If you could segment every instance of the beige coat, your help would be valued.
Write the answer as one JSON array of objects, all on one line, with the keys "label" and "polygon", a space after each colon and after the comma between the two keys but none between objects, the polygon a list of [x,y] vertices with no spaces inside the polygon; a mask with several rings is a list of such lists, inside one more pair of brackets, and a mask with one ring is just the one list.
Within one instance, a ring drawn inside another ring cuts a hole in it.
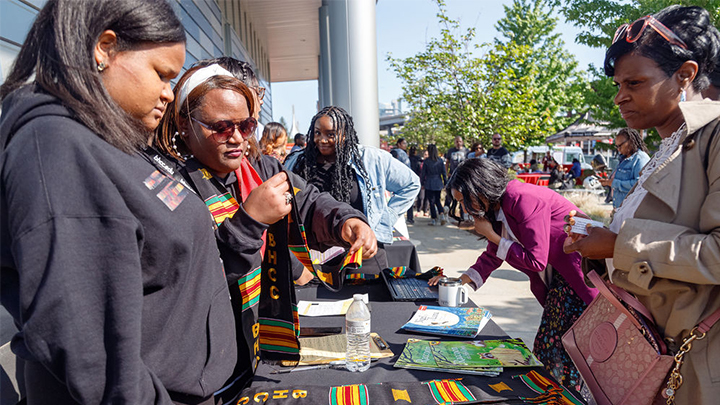
[{"label": "beige coat", "polygon": [[[612,282],[637,295],[652,313],[658,326],[674,352],[693,327],[720,306],[720,134],[711,135],[720,127],[720,102],[700,101],[680,104],[688,129],[688,135],[680,141],[680,146],[644,183],[647,194],[640,204],[633,218],[625,221],[619,233],[615,246],[613,262],[616,269],[612,274]],[[681,369],[685,381],[676,395],[677,404],[720,404],[720,322],[711,329],[706,338],[696,342]]]}]

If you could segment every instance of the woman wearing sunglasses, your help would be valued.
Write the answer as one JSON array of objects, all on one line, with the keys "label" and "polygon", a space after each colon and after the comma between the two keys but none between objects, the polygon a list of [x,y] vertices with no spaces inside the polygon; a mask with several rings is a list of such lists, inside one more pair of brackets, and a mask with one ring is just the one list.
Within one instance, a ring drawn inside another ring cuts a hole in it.
[{"label": "woman wearing sunglasses", "polygon": [[[578,252],[589,259],[606,259],[609,277],[612,282],[632,293],[649,309],[671,352],[675,354],[697,324],[720,307],[720,133],[720,103],[702,99],[701,93],[709,84],[708,77],[720,55],[720,34],[713,26],[707,11],[698,7],[672,6],[619,29],[605,59],[605,73],[613,78],[618,87],[615,102],[629,127],[640,129],[655,128],[662,138],[662,144],[643,170],[635,187],[617,211],[609,228],[589,228],[588,237],[572,234],[566,241],[566,252]],[[675,399],[679,404],[716,404],[720,395],[720,325],[715,324],[704,337],[693,342],[680,369],[684,383],[679,387],[673,384]]]},{"label": "woman wearing sunglasses", "polygon": [[[285,257],[290,257],[287,245],[279,246],[278,240],[267,233],[270,225],[279,221],[290,213],[293,198],[304,223],[311,246],[322,250],[329,246],[346,246],[353,252],[363,247],[364,258],[372,257],[376,249],[375,238],[361,213],[308,185],[299,177],[291,174],[296,194],[292,197],[285,172],[278,160],[260,153],[254,134],[256,123],[250,112],[254,110],[254,97],[246,85],[222,66],[214,65],[192,67],[181,77],[175,89],[175,101],[169,104],[155,141],[159,149],[183,164],[180,170],[196,193],[206,202],[215,222],[217,241],[230,289],[238,336],[238,358],[234,372],[221,396],[225,402],[233,398],[252,377],[257,359],[257,334],[252,328],[258,321],[258,303],[246,292],[260,281],[258,269],[270,246],[274,249],[285,249]],[[278,274],[289,269],[289,260],[277,265]],[[288,272],[277,276],[289,278]],[[288,300],[287,313],[292,311]]]}]

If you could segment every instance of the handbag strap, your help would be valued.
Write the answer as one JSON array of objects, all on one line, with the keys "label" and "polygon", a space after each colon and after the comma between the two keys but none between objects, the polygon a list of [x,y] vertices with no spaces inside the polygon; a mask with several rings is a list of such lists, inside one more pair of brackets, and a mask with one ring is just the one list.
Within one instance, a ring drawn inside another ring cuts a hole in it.
[{"label": "handbag strap", "polygon": [[697,327],[700,332],[705,333],[710,330],[710,329],[720,318],[720,308],[719,308],[699,323]]},{"label": "handbag strap", "polygon": [[[647,309],[639,300],[623,289],[614,285],[608,285],[594,270],[587,274],[589,279],[602,295],[606,297],[613,305],[621,309],[625,309],[621,302],[619,302],[618,297],[627,303],[635,310],[645,316],[649,321],[654,323],[654,319]],[[720,320],[720,307],[697,325],[698,331],[705,333],[710,330],[712,326]],[[637,326],[640,326],[634,317],[630,317]]]},{"label": "handbag strap", "polygon": [[634,296],[623,289],[613,284],[607,286],[624,301],[629,305],[636,311],[643,315],[647,320],[654,324],[654,319],[649,310]]},{"label": "handbag strap", "polygon": [[622,312],[626,314],[633,324],[639,329],[643,328],[639,320],[636,319],[620,301],[616,295],[612,292],[604,280],[602,280],[598,274],[594,271],[590,271],[587,275],[589,279],[593,284],[598,291],[602,295],[614,306]]}]

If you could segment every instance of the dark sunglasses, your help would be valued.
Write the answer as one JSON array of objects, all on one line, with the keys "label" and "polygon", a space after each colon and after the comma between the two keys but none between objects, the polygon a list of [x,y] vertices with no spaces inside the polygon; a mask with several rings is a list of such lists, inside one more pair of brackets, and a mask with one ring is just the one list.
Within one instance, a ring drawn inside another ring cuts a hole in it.
[{"label": "dark sunglasses", "polygon": [[257,127],[257,122],[253,117],[249,117],[237,123],[230,120],[222,120],[209,124],[204,123],[192,117],[190,118],[203,127],[213,132],[212,136],[217,143],[227,143],[234,133],[236,127],[243,139],[247,140],[255,131]]},{"label": "dark sunglasses", "polygon": [[612,42],[613,44],[624,37],[627,42],[630,43],[636,42],[642,35],[645,29],[649,26],[670,43],[681,47],[687,49],[687,44],[671,30],[651,15],[647,15],[647,16],[640,18],[631,24],[622,24],[616,31]]},{"label": "dark sunglasses", "polygon": [[628,142],[627,140],[624,141],[619,143],[615,145],[615,147],[618,151],[619,150],[621,146]]}]

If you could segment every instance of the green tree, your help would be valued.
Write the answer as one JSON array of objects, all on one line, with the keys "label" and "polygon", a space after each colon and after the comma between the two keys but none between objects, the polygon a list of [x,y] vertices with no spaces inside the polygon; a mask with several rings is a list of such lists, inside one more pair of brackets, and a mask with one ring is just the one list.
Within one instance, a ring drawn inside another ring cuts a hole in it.
[{"label": "green tree", "polygon": [[[287,131],[288,131],[292,128],[288,127],[286,120],[282,115],[278,121],[286,130]],[[291,139],[292,137],[295,134],[288,134]]]},{"label": "green tree", "polygon": [[439,11],[437,15],[441,29],[440,37],[430,39],[425,50],[413,56],[403,59],[394,59],[390,53],[387,58],[398,77],[403,80],[403,99],[408,102],[410,109],[403,132],[406,138],[421,144],[432,142],[438,144],[442,149],[450,146],[455,135],[460,135],[467,139],[475,135],[477,130],[477,115],[473,113],[473,98],[476,93],[475,86],[479,63],[471,54],[472,41],[475,36],[475,29],[471,28],[461,33],[459,23],[449,18],[443,0],[438,0]]},{"label": "green tree", "polygon": [[643,16],[654,13],[668,6],[675,4],[700,6],[708,10],[712,17],[716,27],[720,28],[720,0],[589,0],[551,0],[565,16],[567,21],[582,29],[576,40],[580,43],[593,47],[607,48],[610,44],[617,27],[624,23],[629,23]]},{"label": "green tree", "polygon": [[[559,130],[571,120],[567,115],[582,102],[582,89],[587,86],[577,70],[577,62],[563,48],[563,43],[554,32],[557,23],[544,0],[516,0],[511,7],[506,7],[506,17],[499,22],[497,28],[506,39],[496,39],[494,44],[474,44],[475,32],[473,28],[462,31],[458,22],[448,17],[444,2],[440,0],[438,17],[441,28],[440,36],[429,41],[425,50],[411,57],[396,60],[389,54],[387,59],[396,73],[403,81],[403,97],[408,103],[410,110],[403,132],[406,138],[420,144],[435,142],[442,148],[451,147],[455,135],[461,135],[468,143],[473,139],[482,139],[487,147],[492,133],[497,132],[505,135],[505,144],[511,149],[542,143],[545,137]],[[474,57],[472,51],[480,48],[487,51],[480,57]]]},{"label": "green tree", "polygon": [[[558,131],[574,120],[577,111],[583,109],[583,93],[587,87],[587,83],[578,69],[575,57],[564,49],[565,45],[556,31],[557,18],[553,17],[554,8],[545,0],[514,0],[510,6],[504,6],[506,16],[495,25],[501,38],[496,38],[494,47],[485,58],[487,78],[494,96],[490,98],[490,105],[501,103],[494,110],[501,114],[509,113],[513,119],[503,123],[507,126],[495,132],[510,134],[509,142],[514,148],[544,143],[544,138]],[[516,95],[504,104],[498,95],[507,95],[508,93]]]}]

